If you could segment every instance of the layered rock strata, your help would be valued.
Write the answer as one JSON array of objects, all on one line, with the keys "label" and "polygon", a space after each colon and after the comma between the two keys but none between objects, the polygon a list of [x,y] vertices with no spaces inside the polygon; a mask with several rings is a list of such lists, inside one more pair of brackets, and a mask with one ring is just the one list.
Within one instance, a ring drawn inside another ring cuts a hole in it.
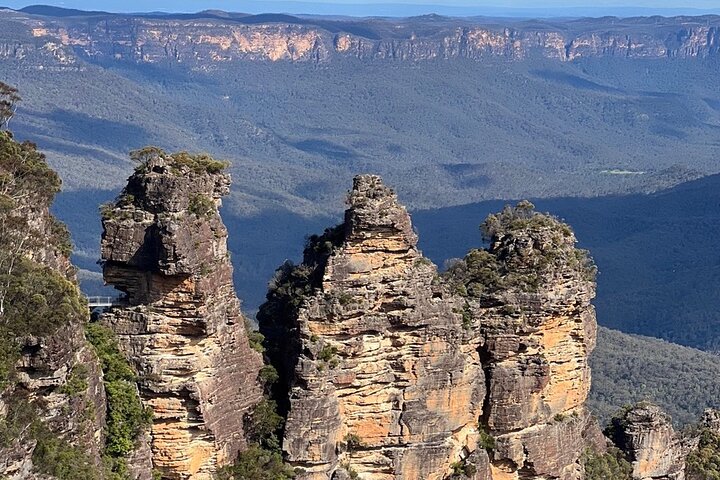
[{"label": "layered rock strata", "polygon": [[4,311],[0,316],[2,320],[2,368],[0,386],[0,422],[3,439],[0,443],[0,477],[15,480],[45,479],[54,466],[52,458],[43,460],[43,466],[37,460],[51,446],[56,456],[67,454],[74,447],[78,464],[88,465],[94,470],[100,470],[105,416],[105,393],[101,380],[102,374],[97,357],[84,336],[84,325],[90,314],[82,299],[69,255],[70,239],[66,228],[50,212],[50,206],[60,187],[60,179],[47,165],[44,157],[31,143],[17,143],[10,133],[0,129],[0,265],[3,277],[0,287],[4,302]]},{"label": "layered rock strata", "polygon": [[[633,467],[632,479],[643,480],[685,480],[685,460],[690,449],[689,443],[698,443],[688,438],[684,439],[673,428],[670,417],[657,406],[645,403],[641,403],[623,412],[624,414],[613,419],[611,427],[612,439],[619,448],[624,451]],[[712,412],[707,413],[705,419],[709,427],[712,425]]]},{"label": "layered rock strata", "polygon": [[417,18],[404,20],[340,21],[314,21],[287,16],[262,18],[222,16],[209,13],[203,18],[165,18],[136,16],[94,15],[90,16],[42,17],[6,10],[0,12],[0,20],[7,22],[7,28],[21,32],[14,41],[0,43],[0,58],[27,61],[37,57],[52,58],[55,64],[71,69],[81,58],[92,62],[127,61],[143,63],[173,62],[204,70],[212,69],[219,65],[243,61],[326,62],[346,58],[373,60],[421,61],[462,58],[475,60],[497,58],[513,60],[536,57],[567,61],[591,57],[646,58],[703,58],[717,55],[720,51],[720,20],[714,16],[661,19],[657,17],[628,19],[607,18],[580,22],[530,22],[508,21],[503,24],[489,23],[468,19]]},{"label": "layered rock strata", "polygon": [[[580,458],[585,445],[604,449],[604,439],[583,405],[591,382],[587,359],[594,345],[596,326],[590,300],[595,292],[592,277],[581,278],[581,268],[538,276],[536,291],[508,287],[491,295],[476,295],[468,289],[473,271],[464,264],[464,277],[456,267],[448,279],[439,276],[435,266],[421,255],[406,209],[398,204],[396,195],[375,176],[360,176],[355,179],[344,224],[308,241],[303,265],[282,268],[259,315],[261,330],[268,339],[271,356],[286,382],[287,416],[283,446],[288,462],[304,471],[299,478],[318,480],[356,475],[370,479],[443,479],[456,472],[480,479],[581,478]],[[498,262],[536,245],[528,238],[498,238],[487,254]],[[559,239],[549,235],[544,239],[576,258],[572,233]],[[545,230],[551,233],[564,226],[552,219]],[[288,362],[288,338],[295,356]]]},{"label": "layered rock strata", "polygon": [[575,248],[576,239],[570,229],[552,217],[535,213],[527,202],[489,218],[482,227],[491,246],[486,250],[475,250],[449,270],[449,279],[467,300],[473,327],[484,340],[481,351],[488,390],[482,422],[495,440],[495,450],[491,456],[494,475],[503,478],[580,478],[583,469],[577,460],[588,445],[603,451],[605,439],[584,405],[592,382],[588,358],[595,346],[597,330],[595,314],[591,301],[595,294],[594,268],[583,252]]},{"label": "layered rock strata", "polygon": [[375,176],[356,177],[344,225],[312,240],[306,252],[306,264],[298,269],[314,268],[309,274],[318,284],[290,324],[270,318],[260,328],[272,340],[280,341],[285,332],[297,332],[300,353],[293,374],[283,446],[290,464],[304,469],[299,478],[316,479],[339,478],[354,471],[363,478],[440,479],[452,464],[477,449],[477,419],[481,416],[485,389],[478,350],[480,340],[463,327],[459,306],[443,287],[434,283],[438,271],[417,249],[417,240],[405,208],[399,205],[395,194]]},{"label": "layered rock strata", "polygon": [[104,209],[102,252],[105,281],[126,294],[127,307],[116,308],[101,320],[111,326],[118,336],[121,348],[139,373],[138,386],[143,402],[152,409],[154,416],[150,434],[153,468],[167,479],[209,479],[219,466],[230,462],[244,446],[243,416],[262,396],[256,378],[262,363],[261,356],[250,348],[239,303],[232,286],[232,269],[226,243],[227,233],[218,212],[222,197],[228,193],[230,181],[217,162],[184,154],[171,156],[154,150],[145,157],[115,204]]}]

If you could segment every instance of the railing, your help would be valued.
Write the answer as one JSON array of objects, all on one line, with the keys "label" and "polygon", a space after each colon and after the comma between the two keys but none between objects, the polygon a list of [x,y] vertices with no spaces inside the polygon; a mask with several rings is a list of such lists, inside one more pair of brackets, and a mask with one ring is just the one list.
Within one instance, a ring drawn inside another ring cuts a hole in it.
[{"label": "railing", "polygon": [[127,304],[126,300],[122,297],[100,296],[90,296],[92,297],[87,297],[88,305],[90,309],[99,308],[106,308],[116,306],[121,306]]}]

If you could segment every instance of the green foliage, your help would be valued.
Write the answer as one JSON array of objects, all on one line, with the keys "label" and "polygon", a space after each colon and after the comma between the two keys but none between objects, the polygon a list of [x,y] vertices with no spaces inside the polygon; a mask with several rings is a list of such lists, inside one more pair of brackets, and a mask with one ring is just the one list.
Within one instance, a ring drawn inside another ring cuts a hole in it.
[{"label": "green foliage", "polygon": [[658,405],[671,416],[677,427],[695,422],[706,407],[720,408],[720,360],[718,356],[652,338],[630,335],[600,327],[597,346],[590,359],[593,374],[591,390],[588,405],[602,422],[607,422],[615,411],[622,406],[648,400]]},{"label": "green foliage", "polygon": [[137,392],[135,372],[119,350],[115,336],[110,329],[97,323],[87,324],[86,330],[87,338],[93,346],[100,360],[103,370],[105,387],[107,395],[106,452],[110,457],[121,457],[131,451],[139,434],[149,426],[152,420],[152,410],[143,406]]},{"label": "green foliage", "polygon": [[474,323],[474,316],[472,312],[472,308],[468,302],[465,302],[462,309],[453,308],[453,313],[461,314],[462,318],[462,324],[463,328],[467,329],[471,329]]},{"label": "green foliage", "polygon": [[276,402],[267,398],[265,398],[256,405],[251,413],[247,416],[245,424],[246,434],[251,441],[263,447],[276,450],[279,449],[279,436],[278,434],[284,423],[284,418],[277,413],[277,406]]},{"label": "green foliage", "polygon": [[329,362],[336,356],[338,351],[336,347],[329,345],[324,345],[318,354],[317,358],[322,361]]},{"label": "green foliage", "polygon": [[585,470],[585,480],[631,480],[632,476],[632,466],[622,455],[619,449],[615,448],[610,448],[606,454],[597,453],[591,449],[586,449],[581,460]]},{"label": "green foliage", "polygon": [[81,364],[77,364],[72,369],[67,381],[60,389],[61,393],[74,397],[84,392],[88,389],[88,370],[86,366]]},{"label": "green foliage", "polygon": [[478,445],[482,448],[486,450],[494,450],[496,445],[495,439],[486,429],[483,425],[479,425],[479,432]]},{"label": "green foliage", "polygon": [[308,237],[304,251],[305,258],[308,263],[320,264],[341,245],[345,237],[345,228],[344,224],[340,224],[335,227],[327,228],[322,235],[318,235],[314,234]]},{"label": "green foliage", "polygon": [[260,353],[265,353],[265,348],[263,344],[265,339],[262,333],[261,333],[252,326],[250,322],[246,318],[245,322],[245,326],[249,344],[252,349]]},{"label": "green foliage", "polygon": [[99,323],[89,323],[86,327],[86,335],[89,341],[93,346],[100,360],[106,382],[112,382],[120,380],[131,381],[136,381],[136,376],[135,372],[118,348],[117,340],[111,329]]},{"label": "green foliage", "polygon": [[125,457],[110,456],[106,451],[102,458],[105,477],[103,480],[127,480],[131,478],[130,471]]},{"label": "green foliage", "polygon": [[459,461],[452,464],[451,463],[452,475],[453,478],[468,478],[474,476],[477,472],[477,467],[474,465],[465,461]]},{"label": "green foliage", "polygon": [[7,131],[0,131],[0,175],[0,192],[6,193],[9,189],[14,192],[21,192],[30,196],[36,206],[49,202],[60,190],[61,182],[57,173],[50,168],[44,155],[38,151],[36,145],[30,142],[19,143],[14,140],[12,134]]},{"label": "green foliage", "polygon": [[205,153],[195,154],[191,154],[187,152],[180,152],[169,155],[176,165],[181,165],[189,168],[194,172],[200,174],[208,173],[209,174],[217,174],[222,172],[230,166],[229,162],[225,161],[219,161],[214,159],[209,155]]},{"label": "green foliage", "polygon": [[50,222],[50,234],[48,240],[50,244],[57,248],[58,252],[64,256],[68,257],[72,254],[73,246],[69,230],[66,225],[58,220],[54,217],[51,217]]},{"label": "green foliage", "polygon": [[359,479],[359,475],[356,470],[353,469],[349,464],[345,464],[341,466],[344,468],[348,475],[351,480],[357,480]]},{"label": "green foliage", "polygon": [[342,306],[346,306],[354,302],[354,299],[353,295],[347,292],[341,292],[337,297],[338,301]]},{"label": "green foliage", "polygon": [[[344,238],[344,227],[341,225],[326,229],[323,235],[313,235],[308,238],[304,251],[304,262],[300,265],[295,265],[288,260],[277,270],[269,285],[266,301],[260,308],[258,319],[260,323],[271,324],[287,322],[296,317],[298,310],[319,286],[321,266],[325,263],[327,259],[341,244]],[[337,300],[344,305],[352,302],[352,296],[343,293]]]},{"label": "green foliage", "polygon": [[464,259],[451,265],[445,275],[458,294],[465,296],[477,297],[514,288],[526,292],[536,292],[545,277],[575,270],[587,281],[594,281],[596,269],[586,251],[576,249],[574,236],[570,227],[551,216],[535,212],[533,203],[522,201],[514,207],[506,206],[500,213],[489,215],[481,227],[484,239],[490,243],[490,249],[472,249]]},{"label": "green foliage", "polygon": [[506,205],[500,213],[496,214],[490,214],[481,226],[481,230],[484,240],[491,242],[499,240],[508,235],[515,235],[519,232],[537,233],[546,230],[556,230],[562,235],[569,238],[572,237],[572,232],[568,227],[549,215],[538,214],[535,210],[535,206],[527,200],[522,200],[514,207]]},{"label": "green foliage", "polygon": [[3,390],[7,385],[15,373],[14,368],[15,363],[19,357],[19,347],[14,339],[3,336],[0,340],[0,390]]},{"label": "green foliage", "polygon": [[415,265],[416,267],[423,266],[429,266],[433,265],[432,261],[429,259],[425,257],[420,257],[415,261]]},{"label": "green foliage", "polygon": [[280,432],[284,423],[284,418],[277,413],[277,403],[265,397],[245,418],[244,426],[246,434],[251,443],[246,450],[241,452],[233,465],[221,469],[217,476],[219,480],[283,480],[295,478],[294,470],[285,464],[280,453]]},{"label": "green foliage", "polygon": [[266,389],[269,388],[276,383],[279,379],[279,375],[275,367],[271,366],[273,365],[265,364],[260,370],[258,377],[260,381],[265,387]]},{"label": "green foliage", "polygon": [[33,405],[25,398],[15,395],[7,402],[8,408],[6,415],[0,417],[0,447],[6,448],[19,439],[24,432],[30,430],[37,418],[37,412]]},{"label": "green foliage", "polygon": [[38,336],[52,335],[61,327],[71,322],[83,322],[87,316],[86,304],[77,287],[54,270],[43,266],[25,258],[19,258],[11,275],[0,274],[0,281],[5,290],[5,310],[0,323],[0,385],[7,383],[14,371],[13,365],[19,357],[19,346],[16,339],[31,335]]},{"label": "green foliage", "polygon": [[136,170],[137,173],[147,173],[147,163],[153,158],[160,157],[170,161],[171,171],[177,174],[181,173],[181,168],[186,168],[197,174],[217,174],[222,172],[230,166],[229,162],[216,160],[206,153],[192,154],[184,151],[171,154],[166,153],[163,149],[155,146],[146,146],[146,147],[136,150],[130,152],[130,159],[137,163]]},{"label": "green foliage", "polygon": [[108,404],[106,452],[112,456],[124,456],[133,450],[136,438],[152,422],[152,410],[143,406],[139,399],[136,384],[125,380],[116,380],[105,383]]},{"label": "green foliage", "polygon": [[155,146],[147,146],[139,149],[131,151],[129,155],[131,160],[137,164],[135,169],[136,173],[146,173],[147,169],[147,163],[152,159],[156,157],[166,157],[167,155],[163,149]]},{"label": "green foliage", "polygon": [[60,480],[75,480],[79,479],[90,480],[98,480],[102,478],[91,458],[79,448],[72,446],[46,430],[42,435],[36,435],[37,443],[32,457],[34,468],[40,472],[54,477]]},{"label": "green foliage", "polygon": [[295,265],[290,262],[285,262],[276,272],[270,283],[266,301],[260,308],[258,315],[258,322],[274,322],[280,319],[286,319],[293,318],[307,297],[313,293],[313,284],[312,279],[313,269],[305,265]]},{"label": "green foliage", "polygon": [[720,480],[720,434],[716,433],[709,429],[703,428],[700,433],[699,446],[688,455],[687,460],[687,472],[689,478],[695,478],[707,480]]},{"label": "green foliage", "polygon": [[14,114],[16,109],[16,105],[21,99],[16,88],[1,82],[0,83],[0,129],[5,128]]},{"label": "green foliage", "polygon": [[12,337],[17,337],[29,334],[39,336],[52,334],[61,326],[66,325],[72,321],[83,321],[87,315],[87,304],[76,286],[54,270],[40,265],[30,260],[22,259],[18,264],[10,280],[7,296],[7,302],[5,316],[10,320],[4,327]]},{"label": "green foliage", "polygon": [[505,281],[502,276],[501,265],[497,258],[492,254],[486,250],[474,249],[468,253],[464,259],[451,265],[446,274],[457,293],[463,296],[479,297],[484,293],[498,290],[504,287]]},{"label": "green foliage", "polygon": [[6,400],[8,407],[7,414],[0,419],[0,446],[7,448],[15,441],[37,441],[32,458],[35,471],[43,474],[50,475],[60,480],[75,480],[79,478],[90,480],[100,480],[101,478],[94,465],[91,458],[80,449],[71,445],[66,441],[60,438],[39,420],[40,413],[37,406],[24,397],[17,394]]},{"label": "green foliage", "polygon": [[210,215],[215,212],[215,204],[212,199],[202,194],[198,194],[190,196],[188,207],[188,212],[198,217],[205,217]]},{"label": "green foliage", "polygon": [[294,470],[290,467],[283,463],[282,456],[277,452],[264,449],[257,445],[251,445],[244,451],[240,452],[237,461],[231,466],[225,467],[218,472],[218,480],[289,480],[295,478]]},{"label": "green foliage", "polygon": [[354,451],[359,449],[363,447],[363,443],[361,438],[357,434],[353,433],[349,433],[345,435],[343,440],[346,446],[348,451]]},{"label": "green foliage", "polygon": [[465,329],[470,329],[474,323],[474,318],[471,307],[470,307],[469,303],[465,302],[462,311],[462,324]]},{"label": "green foliage", "polygon": [[115,211],[116,207],[115,202],[107,202],[102,204],[99,208],[101,217],[103,220],[107,220],[115,218]]}]

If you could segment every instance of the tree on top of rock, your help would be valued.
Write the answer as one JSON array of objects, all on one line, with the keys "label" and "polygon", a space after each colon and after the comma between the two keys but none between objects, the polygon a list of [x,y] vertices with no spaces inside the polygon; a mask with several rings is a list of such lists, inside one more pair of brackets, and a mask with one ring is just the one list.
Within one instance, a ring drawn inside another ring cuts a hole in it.
[{"label": "tree on top of rock", "polygon": [[489,243],[488,249],[472,249],[464,259],[457,262],[450,267],[446,275],[459,294],[476,297],[502,290],[515,289],[526,292],[537,292],[545,278],[575,272],[588,281],[594,281],[596,269],[587,252],[576,248],[576,239],[570,227],[555,217],[537,212],[533,204],[525,200],[513,207],[508,205],[499,213],[489,215],[480,227],[484,241]]},{"label": "tree on top of rock", "polygon": [[17,89],[2,82],[0,82],[0,129],[4,129],[8,127],[9,122],[15,113],[17,104],[21,99],[18,93]]}]

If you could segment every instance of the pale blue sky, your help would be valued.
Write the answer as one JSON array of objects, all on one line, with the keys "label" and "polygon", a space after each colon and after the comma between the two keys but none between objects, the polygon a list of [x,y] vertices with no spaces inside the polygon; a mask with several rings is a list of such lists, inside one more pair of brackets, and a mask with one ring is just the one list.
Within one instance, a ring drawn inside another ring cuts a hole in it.
[{"label": "pale blue sky", "polygon": [[0,5],[16,8],[34,4],[44,4],[89,10],[103,10],[117,12],[161,11],[172,12],[193,12],[208,9],[220,9],[228,11],[253,13],[270,12],[334,14],[351,15],[414,15],[426,13],[473,15],[525,14],[543,16],[562,14],[610,14],[625,15],[658,13],[671,15],[683,13],[695,14],[706,13],[720,13],[720,0],[444,0],[306,0],[302,1],[284,0],[61,0],[38,0],[34,1],[0,0]]}]

